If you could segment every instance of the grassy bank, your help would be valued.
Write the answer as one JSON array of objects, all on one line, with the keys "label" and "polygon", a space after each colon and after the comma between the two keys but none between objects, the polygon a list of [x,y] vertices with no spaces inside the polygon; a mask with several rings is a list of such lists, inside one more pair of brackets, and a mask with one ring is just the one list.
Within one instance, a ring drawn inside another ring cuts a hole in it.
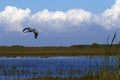
[{"label": "grassy bank", "polygon": [[87,55],[92,55],[90,56],[95,55],[119,55],[120,51],[120,49],[119,45],[112,45],[112,47],[110,50],[110,45],[103,45],[97,44],[94,44],[90,45],[75,45],[68,47],[28,47],[20,46],[16,46],[4,47],[6,46],[2,47],[1,45],[0,50],[0,55],[3,56],[5,55],[10,56],[15,56],[13,55],[17,56],[15,55],[24,56],[39,56],[37,55],[42,56],[72,56]]}]

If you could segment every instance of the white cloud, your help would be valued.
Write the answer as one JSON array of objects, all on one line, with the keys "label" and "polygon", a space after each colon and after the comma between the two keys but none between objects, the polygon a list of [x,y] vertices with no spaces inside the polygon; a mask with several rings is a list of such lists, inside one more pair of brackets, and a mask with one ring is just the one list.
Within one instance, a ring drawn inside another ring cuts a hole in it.
[{"label": "white cloud", "polygon": [[75,26],[79,26],[83,24],[81,23],[88,22],[91,17],[91,13],[83,10],[81,9],[73,9],[69,10],[66,12],[64,12],[59,11],[53,12],[49,11],[46,9],[33,15],[31,19],[33,23],[34,22],[37,23],[42,26],[45,27],[47,26],[49,29],[62,30],[68,27]]},{"label": "white cloud", "polygon": [[73,9],[69,10],[66,12],[58,11],[54,11],[56,12],[49,11],[46,9],[44,9],[44,10],[34,14],[30,15],[30,9],[19,9],[16,7],[10,6],[8,6],[4,9],[5,10],[0,12],[0,25],[2,25],[1,27],[8,31],[18,31],[22,30],[23,27],[26,27],[26,25],[21,25],[25,22],[28,22],[24,20],[29,20],[28,25],[29,26],[33,25],[34,27],[38,27],[39,29],[43,29],[58,30],[56,31],[60,30],[60,31],[65,29],[69,29],[69,27],[79,26],[83,24],[84,23],[88,22],[91,16],[91,13],[83,10],[81,9]]},{"label": "white cloud", "polygon": [[73,9],[71,10],[70,10],[66,12],[67,16],[67,20],[71,22],[69,23],[72,23],[74,25],[79,25],[83,22],[88,22],[90,19],[92,14],[89,12],[85,11],[81,9]]},{"label": "white cloud", "polygon": [[29,17],[30,11],[29,9],[24,10],[22,9],[17,9],[16,7],[8,6],[7,6],[4,11],[0,12],[0,25],[3,25],[1,27],[5,28],[5,30],[10,31],[20,31],[22,28],[21,24],[25,19],[25,18]]},{"label": "white cloud", "polygon": [[[21,28],[28,26],[32,26],[38,28],[40,30],[58,30],[56,31],[71,30],[71,32],[73,28],[84,28],[87,26],[85,25],[90,25],[92,27],[90,24],[90,23],[95,24],[97,24],[101,26],[106,29],[117,28],[119,28],[120,22],[120,0],[116,0],[114,5],[109,9],[106,9],[103,13],[99,14],[94,14],[88,11],[86,11],[82,9],[71,9],[65,12],[59,11],[55,11],[55,12],[45,9],[34,14],[31,14],[31,13],[30,9],[20,9],[16,7],[11,6],[7,6],[4,10],[0,12],[0,23],[1,27],[8,31],[19,31],[23,29]],[[24,23],[26,24],[28,25],[24,25]],[[28,19],[29,21],[29,22],[27,21]]]},{"label": "white cloud", "polygon": [[99,24],[108,29],[113,28],[120,28],[119,24],[120,26],[120,0],[116,0],[115,3],[110,9],[106,9],[101,15],[97,15],[98,20],[97,18],[98,21],[99,19]]}]

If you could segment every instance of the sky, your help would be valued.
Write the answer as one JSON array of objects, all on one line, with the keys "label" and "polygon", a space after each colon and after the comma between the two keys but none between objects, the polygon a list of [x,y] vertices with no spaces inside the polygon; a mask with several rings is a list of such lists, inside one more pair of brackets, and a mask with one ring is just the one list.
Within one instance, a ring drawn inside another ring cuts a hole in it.
[{"label": "sky", "polygon": [[[119,32],[120,24],[120,0],[50,0],[0,0],[0,45],[3,46],[21,45],[26,46],[67,46],[83,44],[91,44],[96,43],[101,44],[105,44],[108,36],[113,36],[114,32],[116,31],[118,32],[117,37],[118,42],[120,39],[120,30]],[[34,38],[34,34],[32,33],[23,33],[22,30],[26,27],[30,27],[35,28],[39,31],[39,35],[37,39]]]}]

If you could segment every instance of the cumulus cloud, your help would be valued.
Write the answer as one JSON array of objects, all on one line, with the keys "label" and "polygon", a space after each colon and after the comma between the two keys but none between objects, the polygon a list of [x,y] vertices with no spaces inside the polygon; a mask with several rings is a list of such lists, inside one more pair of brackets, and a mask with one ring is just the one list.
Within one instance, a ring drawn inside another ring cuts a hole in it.
[{"label": "cumulus cloud", "polygon": [[117,28],[119,28],[120,22],[120,0],[116,0],[114,5],[109,9],[106,9],[103,13],[99,14],[94,14],[88,11],[86,11],[82,9],[71,9],[65,12],[59,11],[50,11],[47,9],[45,9],[36,13],[32,14],[30,9],[20,9],[16,7],[10,6],[5,7],[5,9],[4,10],[0,12],[0,27],[8,31],[19,31],[23,29],[21,28],[28,26],[32,26],[38,28],[40,31],[41,29],[48,30],[58,30],[56,31],[71,30],[72,32],[73,28],[84,28],[87,26],[85,25],[92,27],[91,24],[97,24],[101,26],[106,29]]},{"label": "cumulus cloud", "polygon": [[120,0],[116,0],[114,5],[109,9],[106,9],[101,15],[97,15],[97,20],[99,24],[103,26],[103,27],[107,29],[116,28],[120,28],[119,24],[120,26]]},{"label": "cumulus cloud", "polygon": [[[84,24],[88,22],[89,22],[90,19],[92,14],[91,13],[86,11],[82,9],[71,9],[65,12],[59,11],[57,11],[53,12],[46,9],[44,9],[44,10],[34,14],[31,14],[31,13],[30,9],[26,8],[28,9],[19,9],[16,7],[11,6],[7,6],[4,10],[0,12],[0,25],[2,25],[1,27],[8,31],[18,31],[22,30],[23,27],[30,26],[38,27],[40,29],[45,29],[61,31],[67,29],[69,29],[71,27],[79,26]],[[23,25],[25,23],[28,25]]]},{"label": "cumulus cloud", "polygon": [[35,23],[36,24],[38,24],[43,27],[47,26],[47,28],[52,29],[59,30],[63,30],[63,29],[75,26],[79,26],[83,24],[84,23],[88,22],[89,21],[91,17],[91,13],[83,10],[81,9],[73,9],[69,10],[66,12],[57,11],[55,12],[49,11],[46,9],[42,11],[35,14],[31,17],[31,21]]},{"label": "cumulus cloud", "polygon": [[20,31],[22,28],[21,24],[28,16],[29,18],[30,12],[30,10],[28,9],[22,10],[24,9],[19,9],[15,7],[9,6],[7,6],[4,11],[1,11],[0,14],[0,25],[3,25],[1,26],[0,27],[1,27],[8,31]]}]

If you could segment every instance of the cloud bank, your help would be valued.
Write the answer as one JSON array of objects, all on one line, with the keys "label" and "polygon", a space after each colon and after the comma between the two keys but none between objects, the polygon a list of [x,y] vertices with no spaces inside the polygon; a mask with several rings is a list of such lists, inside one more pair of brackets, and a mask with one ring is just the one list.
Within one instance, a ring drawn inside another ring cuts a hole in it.
[{"label": "cloud bank", "polygon": [[116,0],[114,5],[109,9],[106,9],[103,13],[99,14],[95,14],[88,11],[86,11],[82,9],[71,9],[65,12],[60,11],[56,11],[54,12],[47,9],[45,9],[36,13],[32,14],[30,9],[20,9],[16,7],[12,6],[8,6],[2,11],[0,11],[0,28],[4,29],[6,31],[17,32],[21,31],[24,27],[28,26],[32,26],[38,28],[40,30],[47,30],[62,31],[60,32],[70,30],[71,32],[74,28],[76,29],[80,29],[88,27],[92,27],[93,24],[96,24],[100,26],[105,29],[107,29],[120,28],[120,0]]}]

